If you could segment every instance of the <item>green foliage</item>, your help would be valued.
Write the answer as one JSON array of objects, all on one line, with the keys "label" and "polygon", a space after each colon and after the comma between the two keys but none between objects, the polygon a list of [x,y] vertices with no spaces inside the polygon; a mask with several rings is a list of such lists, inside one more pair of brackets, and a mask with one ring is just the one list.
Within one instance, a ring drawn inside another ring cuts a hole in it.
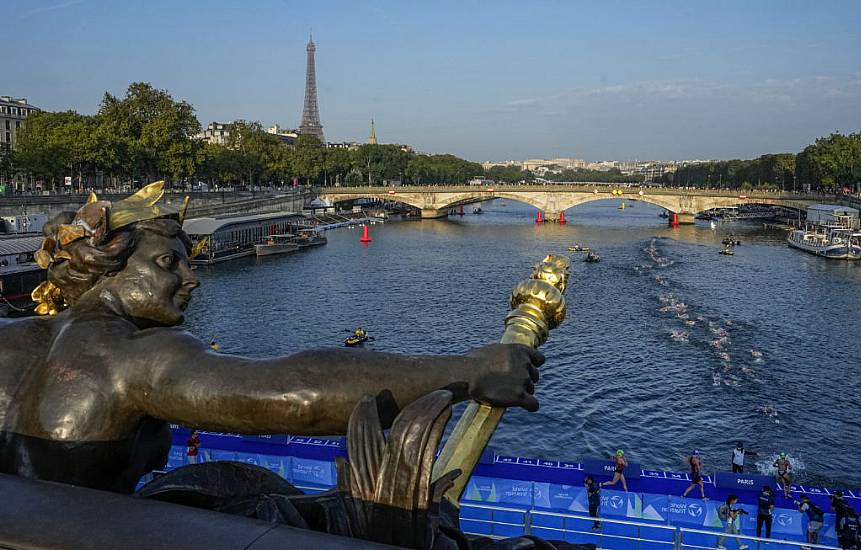
[{"label": "green foliage", "polygon": [[643,181],[642,176],[627,175],[623,175],[617,167],[606,171],[588,170],[584,169],[572,170],[567,169],[555,174],[548,173],[546,178],[557,182],[591,182],[614,183],[638,183]]},{"label": "green foliage", "polygon": [[861,182],[861,131],[850,135],[832,134],[827,137],[817,139],[815,143],[808,146],[797,156],[797,177],[800,184],[816,187],[836,187],[851,186]]},{"label": "green foliage", "polygon": [[681,167],[673,174],[665,175],[663,182],[677,186],[690,187],[704,187],[751,190],[756,189],[771,189],[792,190],[796,159],[794,154],[786,153],[782,154],[768,154],[752,160],[736,160],[702,163]]}]

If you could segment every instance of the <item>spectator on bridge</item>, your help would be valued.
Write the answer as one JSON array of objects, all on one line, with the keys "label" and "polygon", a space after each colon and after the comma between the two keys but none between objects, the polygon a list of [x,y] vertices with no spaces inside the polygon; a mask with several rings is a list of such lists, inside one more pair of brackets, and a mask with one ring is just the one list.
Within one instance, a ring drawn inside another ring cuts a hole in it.
[{"label": "spectator on bridge", "polygon": [[772,464],[777,470],[777,484],[783,489],[784,497],[788,499],[790,498],[791,483],[791,474],[790,476],[791,465],[786,453],[781,451],[777,460]]},{"label": "spectator on bridge", "polygon": [[763,488],[758,498],[757,519],[757,537],[762,537],[762,526],[765,525],[765,538],[771,538],[771,533],[773,517],[773,512],[775,507],[774,500],[774,493],[770,486],[766,485]]},{"label": "spectator on bridge", "polygon": [[801,512],[806,514],[808,518],[807,538],[807,542],[813,544],[818,544],[818,534],[823,525],[824,519],[824,512],[815,503],[811,501],[807,495],[802,495],[800,501],[794,501]]},{"label": "spectator on bridge", "polygon": [[599,517],[600,495],[601,485],[597,483],[591,475],[586,475],[584,479],[584,483],[587,492],[589,511],[589,515],[597,520],[592,525],[592,530],[599,530],[602,524],[596,519]]},{"label": "spectator on bridge", "polygon": [[704,490],[704,482],[701,474],[702,466],[702,462],[699,451],[695,449],[688,458],[688,463],[691,470],[691,482],[687,489],[684,492],[682,496],[686,497],[693,488],[698,485],[700,489],[702,499],[707,500]]},{"label": "spectator on bridge", "polygon": [[624,474],[624,471],[628,464],[625,456],[624,450],[619,449],[612,458],[614,465],[614,475],[611,481],[603,482],[600,486],[614,486],[620,481],[621,481],[624,491],[628,492],[626,481]]}]

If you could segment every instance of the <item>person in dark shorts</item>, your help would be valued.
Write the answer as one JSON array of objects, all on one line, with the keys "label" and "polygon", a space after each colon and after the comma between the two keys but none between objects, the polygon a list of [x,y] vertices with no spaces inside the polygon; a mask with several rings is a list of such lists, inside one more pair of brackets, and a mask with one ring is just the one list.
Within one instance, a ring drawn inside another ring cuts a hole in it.
[{"label": "person in dark shorts", "polygon": [[615,486],[620,480],[624,490],[626,493],[628,490],[624,473],[624,469],[628,466],[623,449],[619,449],[613,458],[614,466],[614,475],[612,480],[601,483],[601,486]]},{"label": "person in dark shorts", "polygon": [[791,474],[790,476],[791,465],[786,453],[781,451],[778,458],[773,464],[777,471],[777,483],[783,490],[785,498],[790,498],[791,482]]},{"label": "person in dark shorts", "polygon": [[801,512],[807,514],[808,518],[807,538],[807,542],[813,544],[818,544],[818,537],[819,531],[822,527],[824,522],[824,513],[815,503],[811,501],[807,495],[802,495],[800,501],[794,501]]},{"label": "person in dark shorts", "polygon": [[[597,483],[591,475],[587,475],[584,479],[584,483],[587,492],[589,509],[589,515],[594,518],[599,518],[600,496],[601,485]],[[601,526],[601,522],[596,519],[592,526],[592,530],[598,530]]]},{"label": "person in dark shorts", "polygon": [[738,441],[736,448],[732,452],[732,460],[731,458],[732,471],[735,473],[743,473],[744,466],[745,460],[745,452],[742,441]]},{"label": "person in dark shorts", "polygon": [[773,489],[766,484],[763,488],[758,498],[757,519],[757,537],[762,537],[762,528],[765,524],[765,538],[771,538],[771,533],[773,517],[773,513],[775,506]]},{"label": "person in dark shorts", "polygon": [[201,442],[198,431],[194,430],[191,434],[186,443],[187,451],[186,449],[187,461],[188,464],[194,464],[198,463],[199,453]]},{"label": "person in dark shorts", "polygon": [[702,462],[699,451],[695,449],[688,458],[688,463],[691,470],[691,483],[684,492],[682,496],[686,497],[693,488],[698,485],[700,489],[702,499],[706,500],[704,489],[704,482],[701,474],[702,466]]},{"label": "person in dark shorts", "polygon": [[856,512],[852,509],[847,507],[841,521],[837,526],[839,542],[843,550],[848,550],[852,549],[857,550],[861,547],[861,522]]}]

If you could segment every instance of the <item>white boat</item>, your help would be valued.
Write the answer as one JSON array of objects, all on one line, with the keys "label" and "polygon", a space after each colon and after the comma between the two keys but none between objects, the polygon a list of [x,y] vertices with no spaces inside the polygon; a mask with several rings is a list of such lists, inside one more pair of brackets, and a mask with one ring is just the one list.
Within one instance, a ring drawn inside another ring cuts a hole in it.
[{"label": "white boat", "polygon": [[266,242],[255,245],[255,252],[258,257],[265,256],[289,253],[297,251],[301,248],[295,241],[295,235],[271,235],[267,238]]},{"label": "white boat", "polygon": [[792,231],[787,238],[788,245],[823,257],[832,259],[855,260],[861,259],[861,233],[850,229],[819,226],[808,224],[805,228]]},{"label": "white boat", "polygon": [[789,246],[820,256],[831,259],[852,260],[861,260],[861,233],[858,222],[858,209],[827,205],[812,205],[808,210],[808,220],[804,228],[792,231],[786,239]]},{"label": "white boat", "polygon": [[295,236],[294,241],[298,246],[300,248],[305,248],[327,244],[327,238],[321,234],[317,229],[303,229]]}]

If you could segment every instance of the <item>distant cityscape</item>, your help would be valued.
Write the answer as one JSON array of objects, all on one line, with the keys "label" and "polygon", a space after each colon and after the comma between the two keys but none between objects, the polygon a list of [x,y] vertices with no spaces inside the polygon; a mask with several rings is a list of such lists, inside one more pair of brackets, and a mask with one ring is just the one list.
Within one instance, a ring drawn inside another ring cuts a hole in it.
[{"label": "distant cityscape", "polygon": [[608,172],[617,169],[622,175],[642,177],[645,182],[655,181],[663,175],[675,173],[681,167],[714,162],[713,160],[662,160],[630,161],[602,160],[591,162],[576,158],[564,158],[538,159],[534,158],[525,160],[485,161],[480,164],[487,171],[494,167],[515,167],[532,173],[538,178],[544,178],[552,174],[560,174],[567,170],[574,171],[585,171]]}]

